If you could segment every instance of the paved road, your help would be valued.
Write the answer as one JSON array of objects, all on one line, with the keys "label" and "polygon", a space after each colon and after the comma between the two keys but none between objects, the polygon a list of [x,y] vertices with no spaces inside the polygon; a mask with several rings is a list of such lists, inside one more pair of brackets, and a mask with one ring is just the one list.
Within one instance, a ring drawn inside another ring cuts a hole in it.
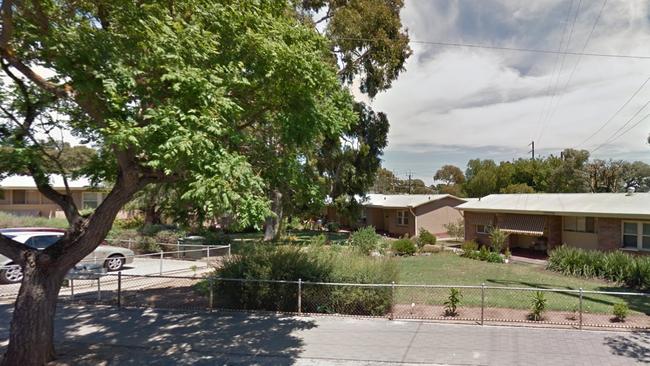
[{"label": "paved road", "polygon": [[[650,362],[650,333],[584,331],[478,326],[327,317],[316,318],[237,313],[187,313],[132,309],[117,312],[112,308],[66,308],[59,311],[56,327],[56,335],[61,364],[88,365],[191,365],[384,365],[388,364],[509,365],[632,365]],[[0,340],[6,339],[10,308],[0,306]],[[0,349],[7,343],[0,342]]]},{"label": "paved road", "polygon": [[[163,275],[168,276],[191,276],[195,274],[201,274],[211,269],[205,261],[194,261],[170,259],[163,259],[162,264]],[[158,275],[160,272],[160,260],[155,258],[135,258],[133,263],[126,265],[122,273],[130,275]],[[12,284],[10,285],[0,285],[0,302],[10,300],[16,296],[19,290],[20,284]],[[91,286],[96,292],[96,281],[83,281],[79,280],[74,282],[78,285],[77,289],[83,293],[84,289]],[[69,288],[64,287],[61,291],[61,295],[69,295]],[[114,277],[108,276],[104,279],[109,282]],[[196,271],[193,270],[196,265]]]}]

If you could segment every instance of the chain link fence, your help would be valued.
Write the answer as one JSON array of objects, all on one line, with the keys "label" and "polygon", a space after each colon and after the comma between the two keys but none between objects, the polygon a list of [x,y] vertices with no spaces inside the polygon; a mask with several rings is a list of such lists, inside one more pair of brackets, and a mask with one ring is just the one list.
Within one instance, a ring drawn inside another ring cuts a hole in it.
[{"label": "chain link fence", "polygon": [[[60,300],[67,303],[100,304],[122,307],[146,307],[172,309],[198,310],[266,311],[296,314],[349,316],[450,321],[477,324],[520,324],[530,326],[540,326],[582,328],[615,328],[650,329],[650,294],[642,293],[591,291],[560,289],[484,286],[409,285],[401,284],[363,284],[235,279],[208,277],[137,276],[118,273],[105,275],[95,280],[75,280],[62,289]],[[625,303],[629,309],[625,319],[615,319],[612,310],[615,303]]]}]

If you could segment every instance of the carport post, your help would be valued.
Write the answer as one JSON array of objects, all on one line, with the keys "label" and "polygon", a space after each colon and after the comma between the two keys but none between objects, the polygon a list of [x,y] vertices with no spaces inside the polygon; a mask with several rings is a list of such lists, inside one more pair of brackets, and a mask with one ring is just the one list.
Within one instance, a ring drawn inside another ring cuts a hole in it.
[{"label": "carport post", "polygon": [[483,325],[483,314],[485,310],[485,282],[481,284],[481,325]]},{"label": "carport post", "polygon": [[583,288],[579,288],[579,329],[582,330],[583,320]]},{"label": "carport post", "polygon": [[117,306],[119,310],[121,307],[121,287],[122,273],[120,270],[118,273],[117,293]]},{"label": "carport post", "polygon": [[162,275],[163,273],[163,257],[164,253],[163,250],[160,250],[159,270],[159,274]]}]

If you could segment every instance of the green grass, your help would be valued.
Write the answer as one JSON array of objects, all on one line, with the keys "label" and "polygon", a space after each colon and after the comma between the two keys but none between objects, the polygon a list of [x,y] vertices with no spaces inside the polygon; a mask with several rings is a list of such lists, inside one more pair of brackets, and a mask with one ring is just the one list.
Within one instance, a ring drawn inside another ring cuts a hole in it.
[{"label": "green grass", "polygon": [[60,218],[54,218],[50,219],[41,217],[23,216],[18,216],[3,212],[0,212],[0,228],[21,227],[38,227],[61,228],[68,228],[68,224],[67,220]]},{"label": "green grass", "polygon": [[[464,258],[452,253],[441,253],[436,255],[398,258],[400,269],[400,283],[405,284],[475,285],[480,286],[482,282],[487,286],[567,289],[576,290],[580,288],[586,290],[634,292],[609,282],[596,279],[587,279],[567,276],[549,271],[538,265],[514,263],[506,264],[490,263]],[[618,302],[626,301],[632,311],[650,314],[650,298],[634,296],[625,297],[599,294],[584,294],[583,299],[583,308],[586,312],[611,313],[613,305]],[[486,305],[496,307],[507,307],[525,309],[529,308],[533,292],[505,290],[486,290]],[[404,303],[416,302],[421,299],[430,304],[441,304],[448,295],[449,289],[416,289],[402,288],[398,293],[398,301]],[[548,309],[570,311],[578,308],[579,294],[555,293],[544,293],[548,300]],[[480,306],[480,289],[463,289],[463,304],[470,306]]]},{"label": "green grass", "polygon": [[[288,230],[282,239],[277,242],[284,244],[290,241],[293,244],[299,245],[308,244],[312,238],[321,234],[325,235],[329,240],[331,242],[335,244],[342,244],[349,238],[349,233],[345,232],[339,232],[335,233],[323,231],[305,230]],[[229,235],[233,241],[238,242],[260,241],[264,238],[264,233],[260,231],[261,232],[243,233],[234,233]],[[292,240],[287,240],[290,236]]]}]

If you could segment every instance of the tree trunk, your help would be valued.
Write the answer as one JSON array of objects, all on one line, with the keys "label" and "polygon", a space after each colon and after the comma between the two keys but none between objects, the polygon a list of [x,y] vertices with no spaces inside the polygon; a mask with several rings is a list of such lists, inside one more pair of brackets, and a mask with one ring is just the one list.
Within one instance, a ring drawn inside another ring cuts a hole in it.
[{"label": "tree trunk", "polygon": [[145,225],[150,224],[150,225],[157,224],[161,224],[162,222],[160,211],[156,209],[156,204],[151,204],[146,207],[145,211],[144,222]]},{"label": "tree trunk", "polygon": [[275,215],[267,217],[265,221],[264,228],[264,241],[270,241],[278,239],[278,236],[280,232],[280,225],[283,217],[282,202],[282,193],[277,190],[274,190],[271,198],[272,202],[271,205],[271,209]]},{"label": "tree trunk", "polygon": [[11,329],[8,347],[1,366],[11,366],[15,365],[28,366],[41,366],[55,358],[55,351],[53,342],[54,328],[54,317],[56,309],[57,299],[66,271],[58,269],[49,270],[34,266],[33,262],[24,266],[24,278],[15,305],[11,325]]}]

